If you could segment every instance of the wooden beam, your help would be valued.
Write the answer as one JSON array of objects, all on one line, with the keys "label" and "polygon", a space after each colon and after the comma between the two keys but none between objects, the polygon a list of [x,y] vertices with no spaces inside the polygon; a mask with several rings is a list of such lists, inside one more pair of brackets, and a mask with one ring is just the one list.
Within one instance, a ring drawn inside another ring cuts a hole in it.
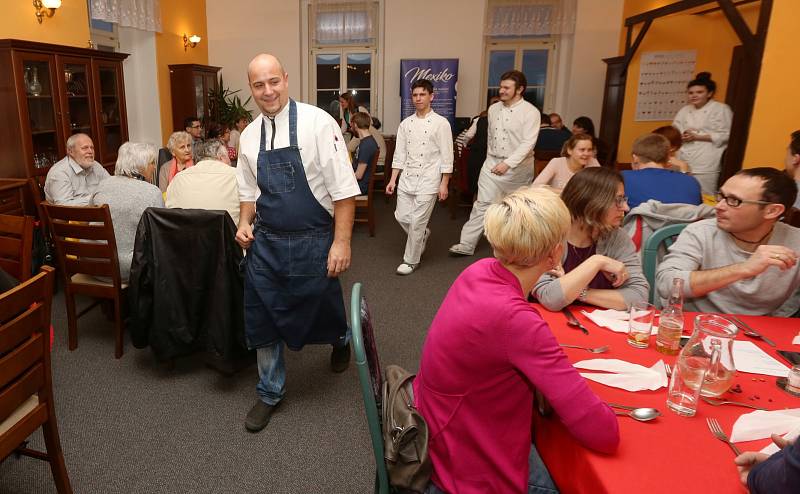
[{"label": "wooden beam", "polygon": [[623,66],[623,71],[626,72],[629,65],[638,48],[643,40],[653,21],[652,19],[649,19],[644,22],[633,44],[626,52],[624,61]]},{"label": "wooden beam", "polygon": [[[719,6],[692,13],[692,15],[700,16],[716,12],[722,10]],[[733,3],[737,7],[744,5],[761,1],[762,0],[740,0]]]},{"label": "wooden beam", "polygon": [[740,13],[731,0],[717,0],[721,9],[744,46],[745,50],[754,56],[754,49],[755,37],[747,25]]},{"label": "wooden beam", "polygon": [[625,46],[625,51],[627,54],[627,51],[631,48],[632,38],[633,25],[629,26],[627,26],[626,41]]},{"label": "wooden beam", "polygon": [[650,20],[681,12],[687,10],[705,5],[711,3],[715,3],[716,0],[683,0],[674,3],[629,17],[625,20],[625,25],[629,26]]}]

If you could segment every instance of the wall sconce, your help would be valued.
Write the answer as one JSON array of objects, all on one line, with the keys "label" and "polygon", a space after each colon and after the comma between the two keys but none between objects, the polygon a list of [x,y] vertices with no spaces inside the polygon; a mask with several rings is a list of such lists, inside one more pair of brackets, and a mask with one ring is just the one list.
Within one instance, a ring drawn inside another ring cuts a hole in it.
[{"label": "wall sconce", "polygon": [[39,23],[41,24],[45,15],[48,17],[52,17],[57,9],[61,6],[61,0],[33,0],[33,5],[36,10],[35,15]]},{"label": "wall sconce", "polygon": [[201,37],[195,34],[188,36],[184,33],[183,38],[183,42],[184,50],[187,51],[187,47],[191,47],[194,48],[201,41]]}]

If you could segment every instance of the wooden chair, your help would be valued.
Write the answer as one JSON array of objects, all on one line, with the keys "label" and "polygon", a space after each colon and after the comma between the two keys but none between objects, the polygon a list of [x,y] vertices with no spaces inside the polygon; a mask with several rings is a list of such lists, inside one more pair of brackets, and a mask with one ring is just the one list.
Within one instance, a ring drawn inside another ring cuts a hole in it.
[{"label": "wooden chair", "polygon": [[370,237],[375,237],[375,219],[373,198],[375,187],[376,178],[375,173],[381,150],[377,150],[369,167],[369,178],[367,194],[357,196],[355,201],[356,205],[354,223],[367,223]]},{"label": "wooden chair", "polygon": [[23,283],[31,277],[32,251],[34,219],[29,216],[22,216],[0,215],[0,268]]},{"label": "wooden chair", "polygon": [[[114,230],[108,205],[89,207],[56,206],[46,202],[42,203],[54,240],[59,265],[63,275],[65,290],[65,300],[69,327],[68,332],[69,350],[77,349],[77,319],[106,299],[113,301],[115,330],[115,358],[120,358],[123,353],[123,340],[124,330],[121,311],[122,291],[128,287],[121,280]],[[81,294],[99,299],[76,314],[75,294]],[[96,277],[103,277],[109,280],[105,281]]]},{"label": "wooden chair", "polygon": [[374,492],[378,494],[388,494],[392,492],[389,483],[387,468],[384,458],[384,447],[381,423],[381,405],[383,381],[371,317],[366,300],[361,293],[362,283],[355,283],[351,295],[351,319],[352,341],[355,362],[358,374],[372,446],[376,470],[376,476]]},{"label": "wooden chair", "polygon": [[[54,275],[54,269],[46,265],[39,274],[20,285],[0,295],[0,391],[0,462],[15,452],[49,462],[57,491],[62,494],[72,492],[60,442],[52,394],[49,327]],[[47,453],[26,449],[24,441],[40,427],[42,428]]]},{"label": "wooden chair", "polygon": [[[386,155],[384,159],[384,169],[382,174],[377,174],[376,179],[376,186],[380,192],[385,190],[386,185],[391,177],[393,157],[396,145],[396,136],[392,135],[384,136],[386,151]],[[389,204],[391,197],[385,194],[385,202]]]}]

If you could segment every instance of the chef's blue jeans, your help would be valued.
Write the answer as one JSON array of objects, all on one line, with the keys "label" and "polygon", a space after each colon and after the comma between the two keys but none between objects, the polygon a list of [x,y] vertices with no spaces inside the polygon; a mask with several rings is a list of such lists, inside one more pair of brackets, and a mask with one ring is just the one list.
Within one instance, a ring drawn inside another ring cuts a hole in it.
[{"label": "chef's blue jeans", "polygon": [[[285,349],[283,342],[278,342],[272,345],[256,349],[258,371],[259,375],[259,382],[256,387],[257,393],[260,399],[265,403],[269,405],[276,405],[284,397],[285,391],[286,374],[284,356]],[[352,334],[349,327],[344,338],[334,346],[338,347],[348,345]]]},{"label": "chef's blue jeans", "polygon": [[[531,450],[529,456],[529,467],[528,494],[560,494],[553,481],[534,444],[531,444]],[[447,494],[431,482],[427,487],[423,494]]]}]

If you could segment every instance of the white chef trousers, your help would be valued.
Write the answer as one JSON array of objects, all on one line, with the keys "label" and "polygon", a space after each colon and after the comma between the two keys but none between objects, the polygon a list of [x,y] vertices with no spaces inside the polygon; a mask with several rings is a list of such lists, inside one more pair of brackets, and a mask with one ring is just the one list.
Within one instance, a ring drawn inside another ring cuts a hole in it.
[{"label": "white chef trousers", "polygon": [[403,260],[407,264],[414,265],[418,264],[425,247],[427,225],[437,200],[438,194],[411,194],[397,189],[397,204],[395,214],[396,219],[407,235],[407,240]]},{"label": "white chef trousers", "polygon": [[700,183],[702,192],[704,194],[708,194],[712,195],[716,194],[718,187],[717,185],[718,183],[720,172],[716,171],[717,172],[693,172],[692,174],[697,180]]},{"label": "white chef trousers", "polygon": [[488,155],[479,175],[477,199],[473,205],[468,221],[463,225],[459,244],[474,252],[483,230],[484,215],[489,206],[521,187],[529,185],[533,179],[533,157],[523,160],[515,169],[510,169],[502,176],[492,174],[491,169],[503,160]]}]

